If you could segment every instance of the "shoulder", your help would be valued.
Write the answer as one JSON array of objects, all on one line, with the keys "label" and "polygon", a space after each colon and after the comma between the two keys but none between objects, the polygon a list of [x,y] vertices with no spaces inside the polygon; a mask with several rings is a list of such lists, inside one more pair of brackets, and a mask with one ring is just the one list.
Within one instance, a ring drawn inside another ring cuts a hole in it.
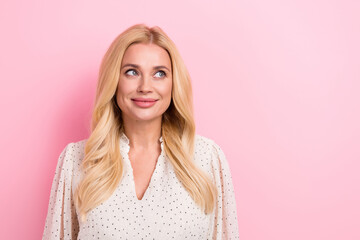
[{"label": "shoulder", "polygon": [[212,139],[208,137],[198,134],[196,134],[195,137],[194,157],[196,163],[209,170],[213,168],[217,163],[218,161],[223,159],[224,154],[220,146]]},{"label": "shoulder", "polygon": [[65,148],[68,153],[74,156],[82,156],[84,155],[85,145],[87,141],[87,139],[83,139],[78,141],[68,143]]},{"label": "shoulder", "polygon": [[214,141],[208,137],[204,136],[205,135],[195,134],[195,145],[199,147],[210,146]]},{"label": "shoulder", "polygon": [[[202,136],[198,135],[196,142],[197,149],[195,151],[195,162],[206,171],[214,178],[216,182],[229,181],[232,177],[229,163],[225,154],[220,145],[213,140],[209,138]],[[216,185],[219,187],[221,185]]]},{"label": "shoulder", "polygon": [[87,139],[83,139],[78,141],[68,143],[64,148],[61,153],[59,158],[58,167],[63,169],[64,170],[69,173],[72,172],[73,174],[77,172],[80,168],[81,163],[84,157],[85,144],[86,144]]},{"label": "shoulder", "polygon": [[198,134],[196,134],[195,137],[195,151],[197,151],[201,150],[209,152],[218,151],[222,151],[220,146],[212,139],[208,137]]},{"label": "shoulder", "polygon": [[87,139],[83,139],[78,141],[68,143],[65,147],[62,153],[63,154],[65,154],[65,157],[73,159],[76,158],[83,157],[84,155],[85,150],[85,146]]}]

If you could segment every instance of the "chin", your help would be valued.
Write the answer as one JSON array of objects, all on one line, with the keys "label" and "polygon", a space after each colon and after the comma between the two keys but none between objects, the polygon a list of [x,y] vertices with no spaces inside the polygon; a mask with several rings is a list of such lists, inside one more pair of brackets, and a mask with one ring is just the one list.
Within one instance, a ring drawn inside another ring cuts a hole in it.
[{"label": "chin", "polygon": [[156,116],[150,115],[152,116],[146,115],[134,115],[134,119],[138,121],[149,121],[154,120],[160,117],[160,118],[163,116],[159,115],[161,116]]}]

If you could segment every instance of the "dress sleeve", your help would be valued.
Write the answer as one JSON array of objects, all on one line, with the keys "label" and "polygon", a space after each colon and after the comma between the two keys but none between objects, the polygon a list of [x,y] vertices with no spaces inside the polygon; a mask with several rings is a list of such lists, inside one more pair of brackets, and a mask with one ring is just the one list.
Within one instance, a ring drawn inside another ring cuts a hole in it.
[{"label": "dress sleeve", "polygon": [[239,233],[237,215],[236,202],[232,178],[229,165],[224,153],[220,147],[213,141],[213,162],[212,167],[213,173],[215,177],[215,183],[217,187],[218,191],[218,196],[216,204],[214,220],[214,230],[213,235],[216,240],[224,239],[228,240],[233,239],[239,239]]},{"label": "dress sleeve", "polygon": [[69,143],[64,149],[59,156],[52,184],[46,220],[45,221],[45,226],[42,239],[45,240],[57,240],[64,239],[68,240],[72,239],[76,240],[79,228],[77,217],[73,201],[72,190],[72,182],[74,154],[74,143]]}]

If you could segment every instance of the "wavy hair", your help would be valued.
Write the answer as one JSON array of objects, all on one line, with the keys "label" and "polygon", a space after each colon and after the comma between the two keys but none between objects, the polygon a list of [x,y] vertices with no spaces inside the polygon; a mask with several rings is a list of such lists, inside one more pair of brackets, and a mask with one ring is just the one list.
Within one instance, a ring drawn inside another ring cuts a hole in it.
[{"label": "wavy hair", "polygon": [[167,51],[171,59],[173,82],[171,103],[162,116],[161,128],[164,145],[164,150],[175,171],[176,176],[198,206],[207,214],[213,211],[216,202],[217,189],[209,176],[194,164],[195,125],[193,113],[193,105],[191,79],[183,61],[175,45],[159,26],[150,28],[143,24],[135,24],[116,37],[103,57],[99,71],[95,102],[92,114],[91,125],[91,133],[85,145],[85,154],[81,166],[84,174],[74,193],[74,203],[78,210],[82,221],[86,221],[88,212],[109,198],[117,187],[123,176],[124,163],[120,151],[120,134],[124,130],[121,110],[116,103],[116,95],[122,60],[126,49],[132,44],[138,43],[155,44],[161,47]]}]

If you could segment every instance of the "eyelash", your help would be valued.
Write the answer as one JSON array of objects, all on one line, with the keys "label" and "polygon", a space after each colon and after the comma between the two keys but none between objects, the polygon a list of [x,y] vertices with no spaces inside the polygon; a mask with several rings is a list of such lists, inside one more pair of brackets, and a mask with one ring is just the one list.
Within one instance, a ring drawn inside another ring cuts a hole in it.
[{"label": "eyelash", "polygon": [[[137,73],[138,72],[134,69],[128,69],[125,73],[126,75],[129,71],[133,71]],[[162,72],[164,74],[163,77],[166,77],[166,73],[163,71],[161,70],[155,73]]]}]

